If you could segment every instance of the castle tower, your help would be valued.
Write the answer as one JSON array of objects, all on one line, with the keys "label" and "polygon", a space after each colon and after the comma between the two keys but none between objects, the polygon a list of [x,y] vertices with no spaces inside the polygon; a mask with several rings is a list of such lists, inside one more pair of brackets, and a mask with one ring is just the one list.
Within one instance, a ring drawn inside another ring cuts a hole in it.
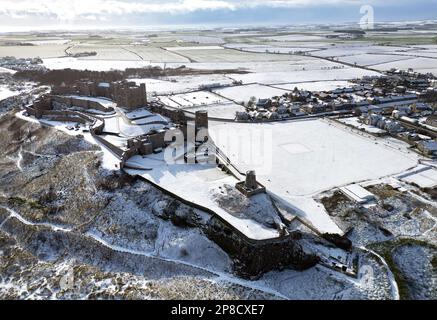
[{"label": "castle tower", "polygon": [[195,116],[196,130],[197,131],[203,128],[204,129],[208,129],[208,112],[204,110],[203,110],[195,112]]},{"label": "castle tower", "polygon": [[[199,140],[198,142],[204,142],[207,140],[208,134],[208,115],[207,111],[203,110],[201,111],[197,111],[195,114],[195,127],[196,141]],[[203,130],[203,137],[198,136],[199,130]]]},{"label": "castle tower", "polygon": [[256,179],[256,175],[255,171],[251,170],[246,173],[245,187],[250,190],[253,190],[258,188],[258,184]]},{"label": "castle tower", "polygon": [[147,96],[146,85],[145,83],[141,83],[140,85],[141,95],[142,100],[141,102],[144,107],[147,103]]}]

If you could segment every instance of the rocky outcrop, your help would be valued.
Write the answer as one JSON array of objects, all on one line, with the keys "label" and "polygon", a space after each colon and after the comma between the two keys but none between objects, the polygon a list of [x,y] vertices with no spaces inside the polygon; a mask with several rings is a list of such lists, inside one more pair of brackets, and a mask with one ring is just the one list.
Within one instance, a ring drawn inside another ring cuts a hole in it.
[{"label": "rocky outcrop", "polygon": [[241,234],[237,232],[220,219],[214,217],[209,220],[207,227],[205,231],[210,239],[220,246],[224,251],[228,253],[233,260],[235,273],[244,278],[254,279],[258,278],[267,272],[287,268],[302,270],[312,267],[319,262],[319,258],[314,255],[305,253],[298,241],[300,238],[300,233],[294,233],[286,237],[279,239],[264,241],[250,241]]}]

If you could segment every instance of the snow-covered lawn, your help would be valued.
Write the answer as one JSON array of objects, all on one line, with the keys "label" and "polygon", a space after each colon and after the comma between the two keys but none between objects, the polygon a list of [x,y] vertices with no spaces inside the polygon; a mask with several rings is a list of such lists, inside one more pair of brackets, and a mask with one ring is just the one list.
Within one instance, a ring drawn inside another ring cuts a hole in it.
[{"label": "snow-covered lawn", "polygon": [[322,206],[311,198],[322,191],[349,184],[396,174],[415,166],[417,162],[417,155],[400,152],[396,147],[389,147],[382,143],[378,143],[364,136],[353,133],[340,125],[336,126],[322,120],[310,120],[308,121],[295,121],[270,124],[251,124],[210,122],[210,134],[213,140],[240,170],[245,171],[255,169],[259,181],[264,184],[269,192],[285,202],[292,209],[308,220],[320,230],[327,232],[339,232],[338,228],[331,220]]},{"label": "snow-covered lawn", "polygon": [[3,73],[14,74],[17,72],[14,70],[2,67],[0,67],[0,74]]}]

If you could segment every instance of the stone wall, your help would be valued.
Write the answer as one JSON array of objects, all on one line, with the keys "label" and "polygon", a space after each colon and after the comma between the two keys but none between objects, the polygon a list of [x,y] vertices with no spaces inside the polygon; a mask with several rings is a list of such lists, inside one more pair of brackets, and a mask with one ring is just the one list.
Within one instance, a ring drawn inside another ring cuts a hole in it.
[{"label": "stone wall", "polygon": [[223,249],[234,260],[234,271],[238,276],[249,279],[256,279],[262,276],[264,273],[285,268],[292,268],[298,270],[304,270],[312,267],[320,261],[318,257],[314,255],[305,253],[298,241],[302,237],[299,232],[293,233],[286,237],[259,241],[248,239],[225,221],[215,216],[209,221],[206,231],[208,237]]},{"label": "stone wall", "polygon": [[76,95],[96,97],[104,97],[112,100],[118,104],[119,106],[129,110],[133,110],[146,105],[147,103],[147,98],[146,85],[144,84],[137,86],[135,82],[123,81],[107,83],[99,83],[91,81],[79,81],[73,86],[57,86],[52,88],[52,93],[56,95]]}]

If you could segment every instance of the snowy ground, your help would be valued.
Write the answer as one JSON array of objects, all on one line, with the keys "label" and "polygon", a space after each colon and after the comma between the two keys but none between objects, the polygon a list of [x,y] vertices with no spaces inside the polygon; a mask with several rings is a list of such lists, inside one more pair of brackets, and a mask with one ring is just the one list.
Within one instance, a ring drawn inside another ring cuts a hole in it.
[{"label": "snowy ground", "polygon": [[[369,138],[352,133],[348,130],[333,125],[322,120],[312,120],[308,121],[292,121],[284,123],[266,124],[239,124],[213,122],[210,126],[211,135],[214,140],[236,164],[242,171],[254,168],[265,169],[258,173],[265,177],[271,176],[269,184],[279,185],[281,190],[295,196],[314,194],[333,187],[398,173],[414,166],[417,162],[417,156],[401,153],[392,148],[388,148],[381,144],[377,144]],[[266,143],[254,138],[260,136],[272,139]],[[259,159],[258,166],[251,152],[264,157]],[[252,140],[243,141],[243,133]],[[273,145],[270,149],[263,150],[264,145]],[[241,147],[237,148],[237,144],[248,145],[248,148]],[[231,145],[226,145],[234,141]]]},{"label": "snowy ground", "polygon": [[244,107],[238,104],[232,103],[221,103],[223,104],[218,104],[210,105],[202,107],[197,107],[186,109],[187,110],[191,112],[194,112],[204,110],[208,111],[208,117],[212,118],[221,119],[234,120],[236,115],[236,112],[241,112],[246,111]]},{"label": "snowy ground", "polygon": [[106,108],[113,108],[117,105],[112,100],[102,97],[88,97],[72,95],[73,96],[67,96],[76,99],[83,100],[87,100],[99,103],[102,106]]},{"label": "snowy ground", "polygon": [[334,90],[338,88],[350,87],[351,86],[350,82],[346,81],[339,80],[335,81],[319,81],[299,82],[279,85],[275,85],[275,87],[286,90],[294,90],[296,87],[301,90],[318,91],[329,91]]},{"label": "snowy ground", "polygon": [[410,57],[401,56],[397,55],[375,54],[359,54],[361,55],[356,55],[343,57],[339,57],[339,61],[354,64],[365,66],[370,66],[385,63],[393,62],[402,61],[410,59]]},{"label": "snowy ground", "polygon": [[19,94],[19,92],[8,89],[8,87],[0,85],[0,100],[6,99],[12,96]]},{"label": "snowy ground", "polygon": [[426,73],[430,72],[437,76],[437,60],[429,58],[414,58],[410,59],[401,61],[385,63],[374,65],[373,68],[384,71],[389,70],[393,68],[400,69],[404,70],[410,68],[417,72]]},{"label": "snowy ground", "polygon": [[309,70],[301,67],[288,71],[283,71],[263,72],[238,75],[231,75],[229,76],[238,81],[242,81],[246,84],[251,83],[267,84],[274,85],[291,83],[315,81],[326,81],[349,80],[363,77],[364,76],[369,76],[380,75],[379,73],[371,71],[356,68],[344,67],[337,69],[331,69],[327,70],[323,69],[315,69]]},{"label": "snowy ground", "polygon": [[144,67],[150,65],[150,61],[145,61],[107,60],[83,60],[75,58],[69,57],[63,57],[61,58],[53,58],[43,59],[45,68],[46,66],[48,69],[59,70],[67,68],[82,70],[101,71],[120,70],[124,70],[127,68],[139,68]]},{"label": "snowy ground", "polygon": [[238,86],[221,89],[215,90],[214,91],[222,96],[234,101],[239,102],[248,102],[252,96],[258,99],[270,98],[274,96],[281,96],[288,91],[257,84],[252,85]]},{"label": "snowy ground", "polygon": [[380,129],[376,127],[364,124],[360,122],[359,122],[357,117],[353,117],[349,118],[339,119],[338,121],[343,123],[347,125],[349,125],[361,130],[361,129],[369,133],[376,134],[383,134],[388,132],[386,130]]},{"label": "snowy ground", "polygon": [[422,188],[432,188],[437,186],[437,170],[430,166],[423,165],[419,165],[413,169],[399,175],[398,178],[406,182],[414,184]]},{"label": "snowy ground", "polygon": [[170,192],[179,196],[189,201],[210,209],[227,220],[231,224],[250,238],[255,239],[265,239],[274,238],[279,235],[277,230],[267,228],[252,220],[239,218],[232,215],[220,207],[215,201],[211,193],[212,191],[226,184],[233,186],[239,181],[231,176],[220,171],[215,165],[188,164],[169,164],[164,161],[164,154],[162,153],[155,156],[150,156],[143,158],[140,156],[134,156],[126,164],[146,168],[153,169],[148,171],[127,169],[125,171],[132,175],[139,175],[150,181],[157,184]]},{"label": "snowy ground", "polygon": [[200,106],[212,104],[229,103],[230,101],[220,96],[215,94],[208,91],[198,91],[194,92],[176,95],[171,95],[167,97],[172,100],[178,104],[181,108],[188,107]]},{"label": "snowy ground", "polygon": [[14,70],[2,67],[0,67],[0,74],[5,73],[9,74],[13,74],[17,72],[15,71]]},{"label": "snowy ground", "polygon": [[353,183],[395,174],[415,166],[418,160],[416,155],[398,151],[398,146],[392,146],[372,141],[369,137],[356,134],[342,127],[337,127],[321,120],[312,120],[270,124],[239,124],[212,122],[210,126],[210,135],[214,141],[241,171],[255,170],[259,181],[266,186],[269,192],[309,221],[320,230],[326,232],[339,232],[338,228],[327,215],[323,207],[315,202],[312,197],[322,191]]},{"label": "snowy ground", "polygon": [[165,94],[182,93],[189,91],[197,91],[201,85],[205,85],[217,83],[224,85],[231,85],[233,80],[228,77],[224,75],[218,74],[213,74],[211,75],[183,76],[175,76],[157,79],[128,79],[135,82],[138,84],[145,83],[147,87],[147,92],[151,94],[161,95]]}]

